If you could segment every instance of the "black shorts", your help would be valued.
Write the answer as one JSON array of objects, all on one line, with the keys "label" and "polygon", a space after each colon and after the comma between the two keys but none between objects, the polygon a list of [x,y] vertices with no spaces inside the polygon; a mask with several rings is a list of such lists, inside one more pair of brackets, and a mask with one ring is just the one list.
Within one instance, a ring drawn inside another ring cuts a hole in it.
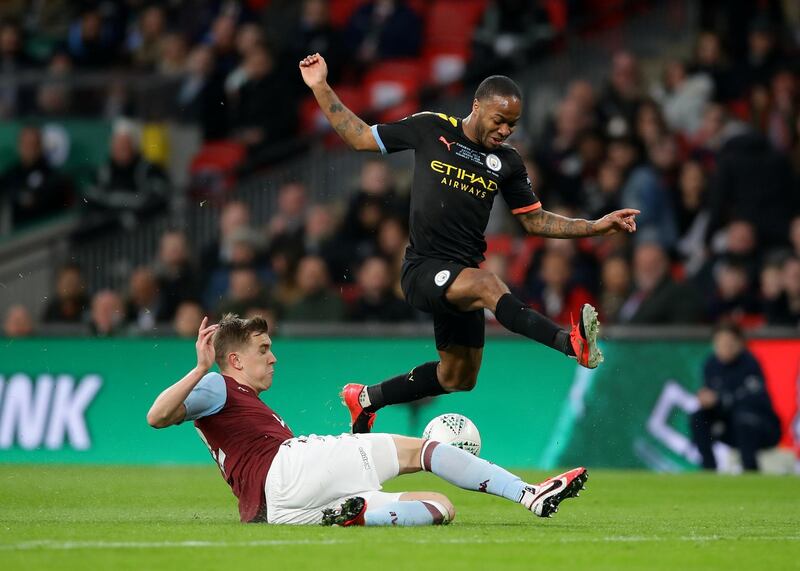
[{"label": "black shorts", "polygon": [[433,314],[435,336],[437,349],[445,349],[454,345],[475,348],[483,348],[485,341],[485,321],[483,309],[463,313],[445,299],[446,291],[466,266],[456,262],[438,260],[428,258],[411,262],[407,260],[402,264],[401,285],[407,302],[416,309]]}]

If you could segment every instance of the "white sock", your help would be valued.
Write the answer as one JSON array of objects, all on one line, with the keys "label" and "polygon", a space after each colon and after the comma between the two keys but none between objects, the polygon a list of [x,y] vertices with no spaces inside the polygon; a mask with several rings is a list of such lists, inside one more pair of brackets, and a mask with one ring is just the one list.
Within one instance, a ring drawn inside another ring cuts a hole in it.
[{"label": "white sock", "polygon": [[359,403],[363,409],[371,405],[371,403],[366,386],[365,385],[359,395]]}]

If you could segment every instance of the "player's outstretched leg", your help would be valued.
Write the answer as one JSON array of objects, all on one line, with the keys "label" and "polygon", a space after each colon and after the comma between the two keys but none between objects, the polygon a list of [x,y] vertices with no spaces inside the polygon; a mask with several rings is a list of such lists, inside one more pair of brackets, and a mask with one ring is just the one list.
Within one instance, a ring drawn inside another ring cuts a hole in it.
[{"label": "player's outstretched leg", "polygon": [[604,359],[597,343],[597,338],[599,331],[599,323],[596,309],[589,304],[583,304],[577,324],[573,322],[570,331],[561,328],[545,316],[531,309],[511,293],[506,293],[498,300],[495,312],[498,322],[511,331],[525,336],[562,352],[576,359],[580,365],[592,369],[597,367]]},{"label": "player's outstretched leg", "polygon": [[366,386],[361,384],[351,383],[344,386],[341,393],[342,401],[350,412],[352,429],[353,433],[370,433],[375,420],[375,414],[378,409],[388,404],[394,404],[415,401],[425,397],[441,395],[447,392],[440,383],[437,375],[438,361],[425,363],[414,368],[408,373],[402,374],[375,385]]}]

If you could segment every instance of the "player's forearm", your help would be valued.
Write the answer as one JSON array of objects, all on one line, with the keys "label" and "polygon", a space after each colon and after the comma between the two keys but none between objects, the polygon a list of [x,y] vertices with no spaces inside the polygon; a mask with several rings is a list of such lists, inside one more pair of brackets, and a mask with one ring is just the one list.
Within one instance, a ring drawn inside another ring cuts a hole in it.
[{"label": "player's forearm", "polygon": [[326,82],[311,89],[321,109],[340,137],[352,148],[356,150],[378,150],[369,126],[342,103],[338,96]]},{"label": "player's forearm", "polygon": [[593,221],[569,218],[539,208],[532,212],[521,215],[521,220],[524,227],[528,234],[557,238],[572,238],[587,237],[596,235]]},{"label": "player's forearm", "polygon": [[184,402],[193,389],[207,372],[201,368],[195,367],[180,380],[163,391],[156,399],[148,412],[147,417],[148,424],[155,428],[162,428],[180,421],[183,417],[177,418],[180,414]]}]

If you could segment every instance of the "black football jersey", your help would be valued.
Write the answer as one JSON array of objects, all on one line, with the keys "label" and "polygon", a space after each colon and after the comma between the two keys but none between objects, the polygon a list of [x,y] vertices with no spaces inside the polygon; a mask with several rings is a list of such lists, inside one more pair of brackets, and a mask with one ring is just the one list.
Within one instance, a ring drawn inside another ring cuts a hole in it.
[{"label": "black football jersey", "polygon": [[374,125],[371,130],[383,154],[410,149],[415,150],[415,167],[411,199],[410,224],[410,243],[406,252],[406,259],[412,262],[421,258],[431,258],[458,262],[475,268],[483,259],[486,246],[484,235],[495,196],[499,191],[514,214],[535,210],[541,206],[534,193],[521,157],[513,147],[505,144],[494,150],[488,150],[468,139],[463,132],[461,119],[438,113],[422,112],[394,123]]}]

